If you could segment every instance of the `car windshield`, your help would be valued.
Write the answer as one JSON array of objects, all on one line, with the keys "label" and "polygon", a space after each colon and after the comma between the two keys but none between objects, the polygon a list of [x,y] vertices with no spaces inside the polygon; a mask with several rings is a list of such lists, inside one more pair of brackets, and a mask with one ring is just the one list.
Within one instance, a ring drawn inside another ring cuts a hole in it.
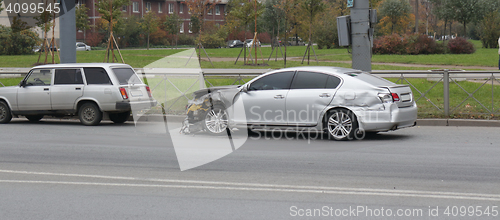
[{"label": "car windshield", "polygon": [[113,68],[113,72],[114,72],[116,76],[119,81],[120,85],[135,84],[142,84],[141,80],[138,77],[135,73],[131,68]]}]

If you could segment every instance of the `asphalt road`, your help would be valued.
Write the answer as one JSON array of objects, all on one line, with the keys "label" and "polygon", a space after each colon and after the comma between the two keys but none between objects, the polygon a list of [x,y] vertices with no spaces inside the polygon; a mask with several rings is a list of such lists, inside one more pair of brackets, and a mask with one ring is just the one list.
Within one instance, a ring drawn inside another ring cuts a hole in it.
[{"label": "asphalt road", "polygon": [[267,137],[252,135],[243,146],[231,154],[217,161],[186,171],[180,171],[175,152],[168,135],[147,133],[129,122],[122,126],[107,123],[94,127],[81,126],[77,121],[44,120],[40,123],[32,124],[18,118],[9,124],[0,126],[0,219],[294,219],[314,215],[313,219],[344,219],[365,219],[369,217],[384,219],[498,219],[500,215],[500,128],[464,127],[415,127],[368,137],[363,140],[340,142],[324,140],[310,140],[301,135],[275,138],[269,133]]}]

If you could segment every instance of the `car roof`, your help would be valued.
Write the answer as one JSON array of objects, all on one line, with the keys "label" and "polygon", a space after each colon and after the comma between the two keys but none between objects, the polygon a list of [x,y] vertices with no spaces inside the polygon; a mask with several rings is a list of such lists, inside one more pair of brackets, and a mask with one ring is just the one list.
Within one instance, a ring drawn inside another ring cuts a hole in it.
[{"label": "car roof", "polygon": [[87,67],[101,67],[105,68],[118,67],[131,67],[131,66],[127,64],[115,63],[69,63],[67,64],[50,64],[37,66],[33,67],[33,69],[44,68],[73,68],[78,67],[76,68]]},{"label": "car roof", "polygon": [[301,67],[294,67],[282,69],[279,70],[283,71],[290,70],[296,71],[294,70],[300,70],[305,71],[303,70],[315,71],[319,71],[329,73],[335,73],[339,74],[344,73],[359,73],[363,72],[363,71],[347,68],[340,67],[324,66],[303,66]]}]

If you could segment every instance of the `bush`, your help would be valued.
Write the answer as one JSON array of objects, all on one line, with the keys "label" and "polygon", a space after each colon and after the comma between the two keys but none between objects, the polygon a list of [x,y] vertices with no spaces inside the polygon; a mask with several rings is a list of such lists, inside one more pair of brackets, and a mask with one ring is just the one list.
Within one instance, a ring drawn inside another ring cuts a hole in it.
[{"label": "bush", "polygon": [[195,37],[187,35],[188,34],[179,34],[178,36],[178,40],[177,44],[180,45],[193,45],[197,44],[195,42]]},{"label": "bush", "polygon": [[103,40],[103,35],[99,33],[95,32],[91,32],[88,36],[86,41],[89,46],[93,47],[97,47]]},{"label": "bush", "polygon": [[34,46],[40,45],[41,41],[36,33],[28,29],[15,29],[18,31],[13,31],[12,28],[0,26],[0,55],[17,55],[32,54]]},{"label": "bush", "polygon": [[446,49],[443,45],[438,45],[433,39],[426,35],[414,34],[401,36],[397,34],[390,35],[384,36],[378,38],[374,40],[373,54],[407,54],[411,55],[426,54],[440,54],[445,53]]},{"label": "bush", "polygon": [[218,48],[223,46],[224,44],[224,39],[220,37],[216,34],[202,34],[201,37],[201,42],[204,48]]},{"label": "bush", "polygon": [[475,52],[475,50],[474,45],[470,42],[469,42],[464,38],[459,37],[449,41],[447,47],[450,52],[454,54],[471,54]]},{"label": "bush", "polygon": [[[405,36],[406,46],[406,54],[414,55],[423,54],[438,54],[437,50],[436,52],[437,46],[436,42],[427,35],[413,34],[406,37]],[[444,51],[441,52],[444,53]]]},{"label": "bush", "polygon": [[406,53],[405,42],[404,38],[401,36],[397,34],[391,34],[393,35],[388,35],[380,37],[374,40],[374,44],[372,50],[374,54],[404,54]]}]

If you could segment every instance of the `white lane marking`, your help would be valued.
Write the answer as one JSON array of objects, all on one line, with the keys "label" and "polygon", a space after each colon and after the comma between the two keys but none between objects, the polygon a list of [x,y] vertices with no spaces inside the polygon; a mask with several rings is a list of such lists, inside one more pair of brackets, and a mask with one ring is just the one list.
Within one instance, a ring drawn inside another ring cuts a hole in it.
[{"label": "white lane marking", "polygon": [[170,185],[148,184],[137,184],[115,183],[82,182],[51,181],[37,181],[15,180],[0,180],[0,183],[34,184],[44,184],[67,185],[105,186],[122,187],[133,187],[156,188],[169,188],[192,189],[201,189],[224,190],[253,191],[280,192],[303,193],[329,194],[352,195],[374,196],[409,197],[431,198],[440,199],[450,199],[469,200],[492,201],[500,201],[500,198],[491,198],[467,196],[453,196],[439,195],[417,194],[391,193],[364,192],[324,190],[302,189],[269,188],[251,187],[234,187],[214,186]]},{"label": "white lane marking", "polygon": [[[144,187],[188,188],[199,189],[245,190],[264,191],[287,192],[319,193],[336,194],[359,195],[397,196],[416,197],[432,198],[455,199],[485,200],[490,201],[500,201],[500,194],[494,194],[465,193],[451,192],[420,191],[414,190],[393,190],[379,189],[357,188],[335,187],[313,186],[280,185],[274,184],[243,183],[231,182],[185,180],[165,179],[143,178],[112,176],[76,174],[41,172],[6,170],[0,170],[0,173],[7,173],[29,175],[59,176],[64,177],[76,177],[85,178],[140,181],[185,184],[200,184],[202,186],[174,185],[144,184],[101,183],[85,182],[44,181],[3,180],[0,181],[4,183],[32,183],[86,185],[119,186]],[[220,185],[218,186],[204,186],[202,185]]]}]

